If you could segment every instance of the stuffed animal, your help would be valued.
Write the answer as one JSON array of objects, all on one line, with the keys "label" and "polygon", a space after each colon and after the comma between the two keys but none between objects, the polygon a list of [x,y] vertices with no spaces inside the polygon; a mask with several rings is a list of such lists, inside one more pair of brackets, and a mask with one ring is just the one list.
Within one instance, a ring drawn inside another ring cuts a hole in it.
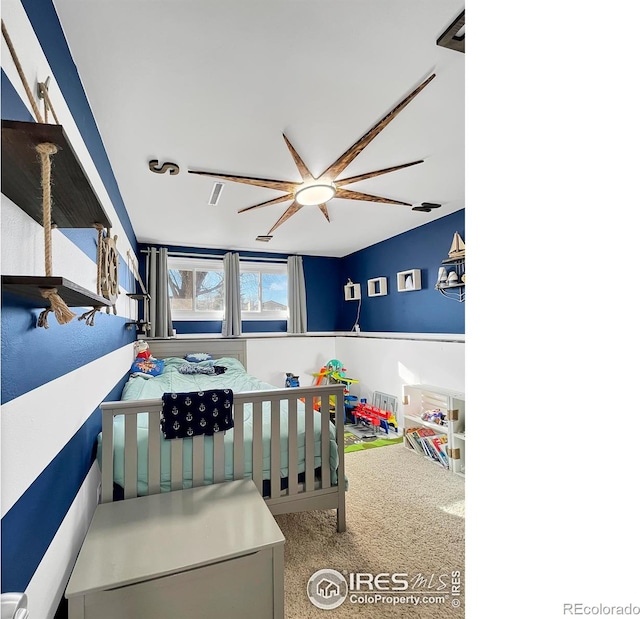
[{"label": "stuffed animal", "polygon": [[144,340],[140,340],[135,343],[136,359],[148,359],[152,358],[150,352],[148,343]]}]

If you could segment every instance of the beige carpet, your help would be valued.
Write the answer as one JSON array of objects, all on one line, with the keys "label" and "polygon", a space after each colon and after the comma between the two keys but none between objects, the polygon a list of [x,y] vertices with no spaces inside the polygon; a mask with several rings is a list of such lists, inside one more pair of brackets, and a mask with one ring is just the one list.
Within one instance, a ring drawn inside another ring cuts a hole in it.
[{"label": "beige carpet", "polygon": [[[427,617],[435,619],[458,619],[464,617],[464,480],[427,461],[399,444],[346,454],[345,459],[349,488],[346,494],[347,532],[336,533],[335,512],[330,510],[275,516],[285,536],[285,615],[287,619],[310,618],[338,619],[350,617],[374,618],[397,617]],[[421,587],[430,596],[445,594],[445,602],[413,606],[406,604],[391,605],[351,603],[348,597],[342,605],[333,610],[323,610],[312,605],[306,594],[307,581],[315,571],[326,568],[343,573],[408,573],[410,580],[420,573],[425,578],[435,574],[432,587]],[[451,596],[451,573],[457,570],[461,573],[461,596]],[[436,591],[440,575],[448,585],[440,592]]]}]

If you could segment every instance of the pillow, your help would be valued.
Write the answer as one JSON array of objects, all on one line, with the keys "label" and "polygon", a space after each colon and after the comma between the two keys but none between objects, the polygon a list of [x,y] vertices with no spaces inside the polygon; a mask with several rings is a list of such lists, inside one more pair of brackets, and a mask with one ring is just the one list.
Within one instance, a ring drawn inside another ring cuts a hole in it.
[{"label": "pillow", "polygon": [[212,363],[203,364],[185,363],[178,367],[178,372],[182,374],[190,374],[188,375],[198,374],[217,375],[225,373],[227,368],[223,366],[217,366]]},{"label": "pillow", "polygon": [[131,373],[138,374],[143,374],[147,376],[157,376],[161,374],[164,368],[164,360],[160,359],[145,359],[137,358],[131,366]]},{"label": "pillow", "polygon": [[197,362],[213,360],[213,357],[208,353],[190,353],[185,355],[184,359],[189,362]]}]

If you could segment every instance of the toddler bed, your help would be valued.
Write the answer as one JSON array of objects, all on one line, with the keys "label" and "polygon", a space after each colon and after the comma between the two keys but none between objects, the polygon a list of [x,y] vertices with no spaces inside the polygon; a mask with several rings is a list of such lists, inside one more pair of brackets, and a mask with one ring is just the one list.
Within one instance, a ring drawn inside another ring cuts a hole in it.
[{"label": "toddler bed", "polygon": [[[336,398],[336,410],[342,410],[344,400],[342,385],[279,389],[246,373],[246,342],[242,340],[149,339],[152,356],[165,362],[163,372],[155,377],[132,376],[125,385],[121,401],[101,403],[103,429],[98,438],[98,458],[102,474],[101,502],[111,502],[120,492],[124,499],[234,480],[250,478],[261,492],[272,514],[321,509],[337,509],[337,530],[346,530],[343,422],[343,415],[335,415],[335,424],[330,418],[329,399]],[[185,438],[166,439],[160,427],[164,393],[220,393],[225,389],[231,390],[233,429]],[[211,354],[212,360],[187,363],[184,357],[193,352]],[[320,411],[314,410],[314,401],[320,404]]]}]

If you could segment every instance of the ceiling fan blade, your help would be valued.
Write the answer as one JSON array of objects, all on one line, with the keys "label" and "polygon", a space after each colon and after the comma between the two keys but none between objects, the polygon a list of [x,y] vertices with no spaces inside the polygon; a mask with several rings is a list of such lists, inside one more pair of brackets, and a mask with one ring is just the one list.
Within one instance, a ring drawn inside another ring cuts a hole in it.
[{"label": "ceiling fan blade", "polygon": [[337,159],[319,178],[334,180],[356,157],[413,99],[434,79],[437,74],[433,73],[412,92],[396,106],[364,135]]},{"label": "ceiling fan blade", "polygon": [[283,136],[300,174],[304,182],[314,180],[313,176],[302,159],[284,133],[283,132]]},{"label": "ceiling fan blade", "polygon": [[363,201],[391,204],[396,205],[411,206],[411,203],[404,202],[376,196],[359,192],[351,191],[340,187],[336,192],[334,197],[337,198],[349,199]]},{"label": "ceiling fan blade", "polygon": [[252,206],[243,208],[237,212],[240,213],[270,205],[280,203],[294,198],[294,195],[291,193],[272,199]]},{"label": "ceiling fan blade", "polygon": [[330,220],[327,207],[326,204],[319,204],[318,207],[321,211],[325,217],[328,222],[330,223]]},{"label": "ceiling fan blade", "polygon": [[243,176],[204,171],[188,170],[189,173],[211,176],[222,179],[245,184],[284,191],[292,193],[301,183],[287,181],[283,181],[271,179],[266,179],[255,177]]},{"label": "ceiling fan blade", "polygon": [[281,225],[302,208],[303,206],[294,201],[269,231],[266,235],[272,235],[273,231],[277,229]]},{"label": "ceiling fan blade", "polygon": [[371,178],[388,173],[425,162],[423,159],[409,163],[403,164],[380,170],[356,176],[334,181],[335,187],[340,187],[347,184],[353,183]]}]

